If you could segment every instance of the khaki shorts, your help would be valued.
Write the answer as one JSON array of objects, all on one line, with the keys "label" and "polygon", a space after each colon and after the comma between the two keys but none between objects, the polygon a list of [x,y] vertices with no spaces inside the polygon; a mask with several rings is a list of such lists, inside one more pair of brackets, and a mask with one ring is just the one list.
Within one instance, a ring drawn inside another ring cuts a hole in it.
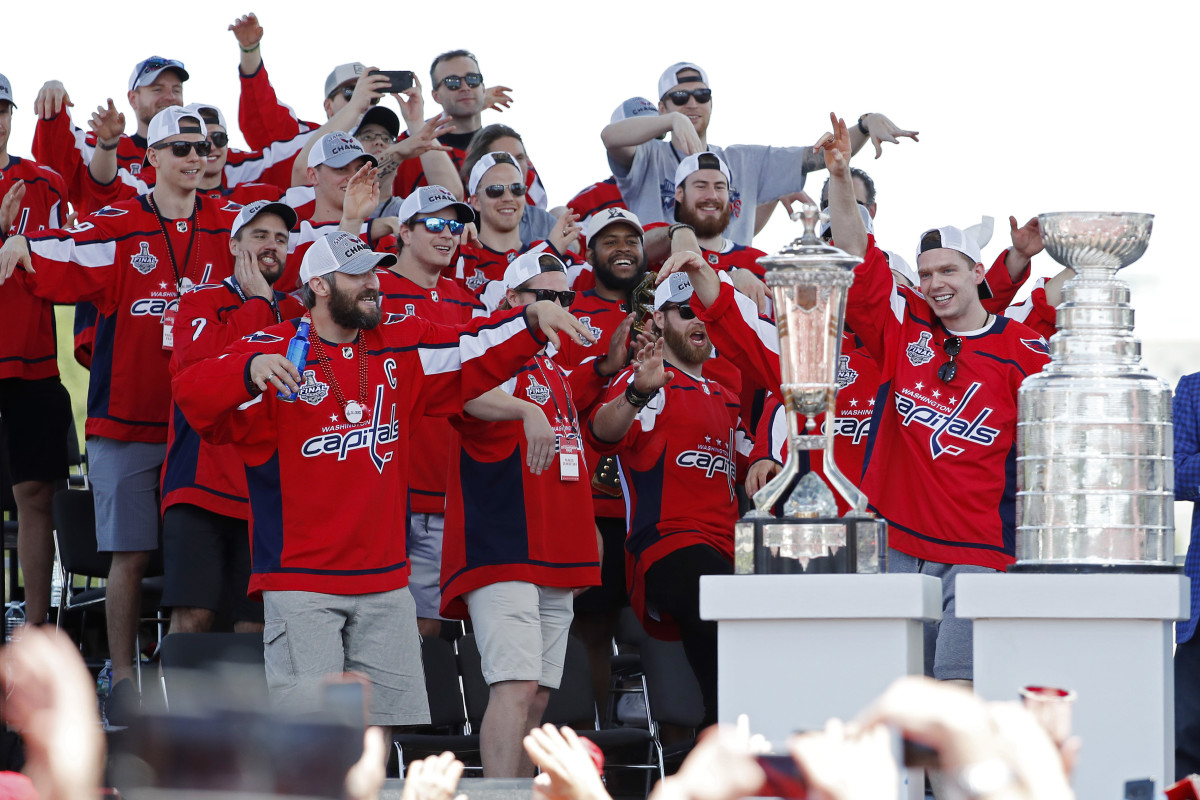
[{"label": "khaki shorts", "polygon": [[512,680],[537,681],[540,685],[556,689],[561,681],[570,626],[573,618],[573,597],[571,589],[540,586],[525,582],[511,581],[491,584],[469,592],[465,596],[481,656],[483,674],[488,684]]},{"label": "khaki shorts", "polygon": [[405,725],[428,724],[430,720],[414,605],[407,587],[387,592],[358,595],[336,595],[299,591],[263,591],[264,617],[264,645],[267,681],[273,708],[301,714],[315,713],[322,709],[322,678],[350,671],[363,673],[369,680],[368,720],[371,725]]}]

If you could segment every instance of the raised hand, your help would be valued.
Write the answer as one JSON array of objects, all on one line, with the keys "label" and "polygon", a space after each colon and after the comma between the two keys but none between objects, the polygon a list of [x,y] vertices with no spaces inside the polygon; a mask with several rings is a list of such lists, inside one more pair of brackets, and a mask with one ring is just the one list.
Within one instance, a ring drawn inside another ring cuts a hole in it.
[{"label": "raised hand", "polygon": [[900,128],[883,114],[875,113],[869,113],[863,120],[863,124],[867,129],[870,139],[875,149],[877,159],[882,155],[881,143],[886,142],[898,144],[898,137],[908,137],[917,143],[919,132],[906,130]]},{"label": "raised hand", "polygon": [[17,180],[6,193],[0,204],[0,233],[7,233],[11,229],[16,218],[26,191],[24,180]]},{"label": "raised hand", "polygon": [[851,147],[850,138],[845,121],[831,111],[830,116],[832,131],[824,133],[814,146],[814,152],[823,152],[826,167],[831,177],[836,178],[844,177],[849,169],[849,163],[851,156]]},{"label": "raised hand", "polygon": [[674,112],[671,135],[671,144],[678,150],[686,155],[690,155],[704,151],[704,146],[691,120],[685,114]]},{"label": "raised hand", "polygon": [[365,220],[378,205],[380,192],[378,184],[379,169],[367,162],[351,177],[346,186],[343,204],[343,219]]},{"label": "raised hand", "polygon": [[423,116],[423,98],[422,85],[414,72],[413,85],[402,93],[392,95],[399,105],[401,113],[401,117],[405,123],[410,136],[416,134],[425,123]]},{"label": "raised hand", "polygon": [[[561,349],[561,341],[557,333],[561,332],[573,337],[580,343],[593,343],[597,341],[589,326],[584,325],[575,317],[556,302],[548,300],[541,300],[526,306],[525,313],[530,327],[536,327],[556,349]],[[0,257],[4,249],[0,248]],[[0,267],[4,262],[0,261]]]},{"label": "raised hand", "polygon": [[598,373],[604,376],[612,376],[621,370],[629,360],[629,336],[636,314],[630,313],[622,321],[614,332],[610,341],[608,352],[597,366]]},{"label": "raised hand", "polygon": [[646,346],[636,354],[634,364],[634,389],[643,394],[650,394],[663,387],[674,378],[674,373],[666,369],[663,355],[664,345],[664,340],[660,337],[653,343]]},{"label": "raised hand", "polygon": [[561,730],[548,723],[539,728],[533,728],[523,741],[524,748],[532,761],[542,772],[535,781],[535,792],[548,800],[609,800],[609,796],[588,750],[573,729],[564,726]]},{"label": "raised hand", "polygon": [[568,208],[555,220],[553,230],[547,239],[560,254],[565,253],[570,245],[576,242],[583,229],[578,225],[579,215],[574,213]]},{"label": "raised hand", "polygon": [[124,132],[126,120],[124,114],[117,110],[112,99],[108,97],[106,106],[99,106],[88,121],[88,125],[96,136],[98,143],[108,145],[116,143]]},{"label": "raised hand", "polygon": [[238,18],[228,26],[228,30],[233,32],[241,48],[249,49],[260,43],[264,31],[255,13],[251,12]]},{"label": "raised hand", "polygon": [[35,97],[34,113],[44,120],[48,120],[60,113],[63,107],[74,107],[62,83],[56,80],[46,82]]},{"label": "raised hand", "polygon": [[498,111],[502,111],[510,107],[513,101],[510,94],[513,89],[503,86],[494,86],[486,88],[484,99],[484,108]]},{"label": "raised hand", "polygon": [[413,134],[410,127],[410,136],[392,145],[385,151],[385,155],[395,155],[400,161],[418,157],[426,152],[435,151],[451,152],[452,148],[441,144],[437,138],[441,136],[454,131],[455,127],[448,115],[443,113],[427,121]]},{"label": "raised hand", "polygon": [[1010,232],[1013,248],[1027,260],[1044,250],[1044,243],[1040,228],[1038,217],[1033,217],[1023,226],[1018,227],[1016,217],[1010,216]]},{"label": "raised hand", "polygon": [[377,67],[366,67],[357,81],[349,104],[360,113],[364,114],[370,107],[372,102],[381,99],[390,83],[388,76],[379,73]]}]

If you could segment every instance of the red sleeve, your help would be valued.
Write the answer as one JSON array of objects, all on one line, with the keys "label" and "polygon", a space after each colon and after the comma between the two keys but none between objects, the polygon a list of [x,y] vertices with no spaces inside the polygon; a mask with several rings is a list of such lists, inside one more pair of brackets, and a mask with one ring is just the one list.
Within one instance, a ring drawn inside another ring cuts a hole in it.
[{"label": "red sleeve", "polygon": [[[260,64],[259,69],[250,76],[239,74],[241,89],[238,113],[239,127],[249,147],[253,150],[262,150],[275,142],[290,139],[296,135],[313,129],[310,123],[300,121],[291,107],[279,101],[270,81],[264,64]],[[289,177],[288,183],[279,185],[288,186],[291,182]]]},{"label": "red sleeve", "polygon": [[1009,249],[1002,251],[986,273],[984,278],[994,297],[980,301],[988,313],[1003,314],[1005,309],[1011,304],[1018,290],[1028,279],[1031,273],[1031,264],[1027,264],[1026,268],[1016,281],[1012,280],[1005,262]]},{"label": "red sleeve", "polygon": [[260,400],[261,393],[255,388],[253,392],[247,386],[248,366],[254,356],[264,352],[280,352],[287,347],[287,340],[280,336],[271,336],[271,342],[240,340],[232,344],[220,357],[201,360],[182,370],[172,379],[172,397],[192,427],[207,441],[213,444],[246,443],[247,437],[256,436],[264,439],[272,435],[273,426],[253,424],[268,411],[268,404]]},{"label": "red sleeve", "polygon": [[698,317],[705,322],[708,334],[721,356],[736,364],[744,377],[760,387],[771,388],[780,386],[780,378],[778,334],[773,323],[768,318],[760,317],[753,301],[737,292],[731,285],[723,281],[717,299],[711,306],[698,310]]},{"label": "red sleeve", "polygon": [[874,243],[874,238],[870,237],[869,245],[864,261],[854,269],[855,279],[848,293],[846,317],[847,325],[863,343],[865,348],[883,371],[888,354],[887,343],[890,336],[897,334],[900,326],[898,314],[903,314],[907,304],[907,296],[897,290],[886,256]]},{"label": "red sleeve", "polygon": [[99,224],[102,220],[94,216],[90,216],[71,229],[45,231],[27,236],[34,272],[26,274],[27,285],[34,294],[57,303],[94,302],[102,313],[110,313],[106,300],[119,276],[115,263],[117,247],[111,232]]},{"label": "red sleeve", "polygon": [[266,299],[257,296],[249,298],[243,303],[222,284],[194,290],[183,295],[177,312],[175,326],[176,336],[170,367],[172,375],[198,361],[218,356],[233,343],[243,337],[276,324],[274,309]]},{"label": "red sleeve", "polygon": [[749,459],[751,464],[764,459],[770,459],[782,465],[786,457],[786,423],[783,406],[778,394],[773,392],[767,396],[754,438],[754,443]]},{"label": "red sleeve", "polygon": [[48,121],[39,117],[35,126],[32,148],[33,157],[37,162],[54,170],[63,177],[70,200],[76,201],[81,179],[81,171],[86,171],[86,165],[80,148],[83,146],[84,133],[73,127],[69,113],[65,108]]}]

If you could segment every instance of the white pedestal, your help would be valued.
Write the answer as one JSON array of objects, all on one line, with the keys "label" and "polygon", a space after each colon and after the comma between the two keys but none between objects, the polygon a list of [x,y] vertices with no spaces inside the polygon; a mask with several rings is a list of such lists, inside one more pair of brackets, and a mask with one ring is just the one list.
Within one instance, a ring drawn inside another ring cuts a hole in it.
[{"label": "white pedestal", "polygon": [[1073,730],[1084,742],[1072,780],[1077,798],[1120,798],[1126,779],[1152,778],[1159,793],[1172,781],[1174,770],[1172,636],[1173,621],[1186,618],[1189,612],[1189,586],[1183,575],[1136,575],[971,574],[958,576],[956,607],[959,617],[974,618],[975,691],[988,700],[1015,700],[1024,685],[1046,685],[1076,690]]},{"label": "white pedestal", "polygon": [[[733,724],[739,714],[748,714],[751,730],[773,742],[784,742],[792,732],[822,728],[829,717],[853,718],[899,676],[923,673],[923,621],[941,618],[941,587],[938,578],[914,574],[877,575],[745,575],[701,577],[700,617],[718,621],[718,714],[720,722]],[[909,797],[920,797],[924,792],[919,769],[909,784]]]}]

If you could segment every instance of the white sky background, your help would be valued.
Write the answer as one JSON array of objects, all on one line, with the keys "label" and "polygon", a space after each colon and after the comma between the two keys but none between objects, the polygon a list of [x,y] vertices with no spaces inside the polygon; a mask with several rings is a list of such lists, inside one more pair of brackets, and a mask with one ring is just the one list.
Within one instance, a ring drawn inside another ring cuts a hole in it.
[{"label": "white sky background", "polygon": [[[329,4],[258,2],[255,9],[266,29],[262,52],[278,94],[304,118],[322,121],[322,81],[334,65],[356,59],[386,69],[414,69],[425,83],[428,115],[437,109],[429,95],[428,64],[440,52],[462,46],[478,54],[486,83],[512,86],[515,103],[506,113],[485,112],[484,124],[501,121],[520,131],[556,205],[609,172],[599,134],[616,104],[633,95],[652,97],[660,70],[676,60],[694,60],[708,71],[715,98],[709,139],[714,143],[810,144],[827,126],[830,109],[852,121],[865,111],[883,111],[901,126],[921,130],[920,144],[905,140],[875,161],[868,147],[854,160],[877,181],[880,209],[875,228],[881,244],[910,258],[917,233],[936,224],[972,225],[982,213],[996,217],[996,233],[984,256],[992,257],[1008,242],[1006,217],[1014,213],[1022,222],[1038,212],[1079,209],[1146,211],[1157,215],[1149,253],[1121,276],[1130,281],[1142,339],[1199,341],[1193,300],[1199,287],[1191,238],[1198,167],[1193,33],[1200,15],[1186,4],[1017,2],[991,4],[984,12],[955,2],[860,2],[831,5],[832,21],[818,20],[817,4],[752,3],[711,5],[714,15],[698,14],[695,22],[662,3],[609,2],[584,15],[579,4],[528,2],[509,6],[466,0],[448,4]],[[75,102],[74,117],[81,126],[93,107],[112,95],[135,128],[124,94],[132,65],[152,53],[183,60],[191,73],[184,98],[220,105],[234,125],[238,94],[236,41],[225,28],[247,5],[214,0],[137,13],[130,7],[105,17],[93,3],[58,6],[48,22],[46,5],[24,4],[6,9],[6,41],[0,69],[13,83],[18,105],[9,151],[27,156],[33,131],[33,97],[46,78],[62,79]],[[799,234],[799,228],[780,211],[754,244],[770,253]],[[1160,370],[1169,381],[1200,366],[1200,350],[1193,363]],[[1058,270],[1045,255],[1035,261],[1035,276]],[[815,197],[824,178],[816,172],[807,187]],[[646,46],[651,38],[677,43]],[[46,35],[13,35],[22,28]]]},{"label": "white sky background", "polygon": [[[831,109],[853,122],[863,111],[883,111],[901,126],[921,131],[919,145],[905,139],[876,162],[868,146],[854,161],[876,179],[880,207],[875,229],[881,244],[910,258],[918,233],[934,225],[972,225],[983,213],[997,218],[986,261],[1008,244],[1007,217],[1066,210],[1123,210],[1157,215],[1148,254],[1121,275],[1130,285],[1149,368],[1174,385],[1180,374],[1200,369],[1194,212],[1200,168],[1194,36],[1200,16],[1191,3],[1018,1],[990,3],[866,1],[821,4],[768,2],[694,3],[691,15],[675,4],[621,0],[589,4],[557,2],[341,3],[208,1],[182,4],[8,3],[0,69],[13,83],[17,106],[9,152],[28,156],[34,127],[33,98],[45,79],[61,78],[76,105],[72,116],[82,126],[92,108],[111,95],[135,128],[124,94],[133,64],[152,54],[181,59],[191,72],[184,99],[217,104],[235,126],[238,93],[236,40],[225,28],[240,14],[255,9],[264,27],[263,53],[276,92],[304,118],[321,122],[323,81],[334,65],[356,60],[385,69],[413,69],[425,86],[427,117],[438,109],[429,95],[428,65],[436,54],[463,46],[478,55],[486,83],[512,86],[515,104],[505,113],[485,112],[483,123],[503,122],[519,130],[556,206],[609,173],[599,134],[616,105],[630,96],[653,98],[659,73],[673,61],[693,60],[707,69],[714,95],[711,143],[811,144],[827,126]],[[780,210],[754,244],[771,253],[801,232]],[[1056,273],[1058,266],[1044,255],[1034,260],[1034,277]],[[816,172],[807,187],[815,198],[825,177]]]}]

